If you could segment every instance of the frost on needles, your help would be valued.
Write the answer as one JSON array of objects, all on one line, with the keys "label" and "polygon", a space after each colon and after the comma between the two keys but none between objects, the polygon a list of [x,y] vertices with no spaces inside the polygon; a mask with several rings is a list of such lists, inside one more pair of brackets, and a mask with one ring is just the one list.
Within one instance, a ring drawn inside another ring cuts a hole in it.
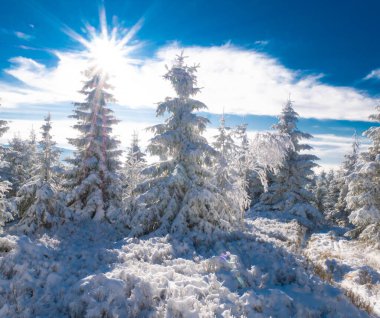
[{"label": "frost on needles", "polygon": [[87,78],[81,91],[85,98],[84,102],[73,103],[76,108],[72,117],[78,121],[73,127],[79,131],[79,137],[68,140],[75,147],[74,158],[66,160],[72,167],[67,173],[67,186],[70,190],[67,196],[67,205],[74,210],[77,217],[81,219],[91,218],[98,220],[111,219],[120,213],[121,205],[121,181],[118,172],[120,168],[119,157],[122,153],[118,149],[119,141],[112,137],[112,126],[118,122],[112,111],[106,104],[115,100],[108,91],[111,87],[108,83],[108,75],[94,67],[90,67],[85,74]]},{"label": "frost on needles", "polygon": [[34,165],[31,167],[32,171],[32,176],[20,188],[17,193],[16,202],[21,220],[17,226],[25,232],[32,232],[41,227],[49,228],[68,218],[67,210],[62,203],[59,196],[60,186],[60,174],[62,170],[59,159],[61,151],[56,147],[56,143],[52,140],[51,129],[52,127],[50,113],[45,119],[45,123],[42,125],[41,130],[42,139],[39,143],[38,151],[36,151],[36,159]]},{"label": "frost on needles", "polygon": [[268,182],[268,191],[260,197],[260,201],[255,207],[256,210],[273,210],[286,212],[295,217],[304,225],[310,228],[321,221],[322,217],[321,213],[310,203],[314,200],[313,193],[307,188],[311,185],[314,175],[313,168],[318,165],[313,161],[318,159],[315,155],[302,152],[312,149],[309,145],[301,143],[301,140],[313,138],[310,134],[302,132],[297,128],[298,116],[293,107],[292,101],[288,100],[284,106],[280,115],[278,123],[272,127],[280,134],[284,136],[288,136],[293,146],[293,149],[288,149],[282,165],[278,166],[270,175]]},{"label": "frost on needles", "polygon": [[212,165],[217,157],[217,151],[213,149],[202,135],[209,121],[195,112],[207,109],[205,104],[192,98],[201,90],[197,85],[196,73],[198,66],[189,66],[184,63],[184,55],[179,55],[176,59],[174,64],[163,77],[170,81],[177,95],[174,99],[169,97],[163,102],[159,103],[156,112],[157,116],[168,115],[164,122],[149,128],[154,134],[147,149],[152,156],[158,156],[161,160],[145,169],[144,173],[148,176],[147,180],[140,184],[136,189],[141,193],[137,199],[138,207],[131,224],[132,230],[132,235],[142,235],[150,232],[163,233],[178,233],[183,234],[192,230],[199,230],[208,234],[222,230],[229,230],[241,222],[242,211],[238,210],[235,204],[230,202],[216,185],[212,173]]}]

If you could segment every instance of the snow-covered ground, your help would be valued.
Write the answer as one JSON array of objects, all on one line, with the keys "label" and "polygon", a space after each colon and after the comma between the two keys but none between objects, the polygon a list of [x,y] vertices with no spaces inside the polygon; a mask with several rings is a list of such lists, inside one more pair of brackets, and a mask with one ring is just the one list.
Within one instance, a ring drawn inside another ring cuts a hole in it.
[{"label": "snow-covered ground", "polygon": [[355,240],[348,240],[343,237],[335,235],[333,231],[328,233],[312,235],[305,250],[305,255],[310,259],[320,272],[326,279],[346,292],[355,303],[365,308],[376,316],[380,316],[380,251]]},{"label": "snow-covered ground", "polygon": [[42,235],[29,238],[25,236],[13,235],[10,228],[0,239],[0,317],[200,317],[368,317],[367,313],[354,306],[339,287],[334,287],[314,274],[312,267],[300,251],[304,245],[305,231],[294,221],[283,221],[267,215],[246,218],[245,229],[226,238],[216,240],[213,244],[205,244],[200,236],[198,240],[166,236],[141,239],[125,238],[125,234],[108,224],[92,222],[77,224],[65,224]]}]

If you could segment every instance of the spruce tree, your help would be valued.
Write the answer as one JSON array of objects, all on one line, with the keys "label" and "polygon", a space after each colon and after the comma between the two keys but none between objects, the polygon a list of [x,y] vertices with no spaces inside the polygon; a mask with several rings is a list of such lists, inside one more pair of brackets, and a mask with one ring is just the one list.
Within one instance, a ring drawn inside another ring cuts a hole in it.
[{"label": "spruce tree", "polygon": [[[9,129],[8,122],[4,120],[0,120],[0,137],[2,137]],[[0,106],[1,108],[1,103]]]},{"label": "spruce tree", "polygon": [[340,176],[338,172],[334,172],[334,170],[330,170],[327,176],[328,186],[325,203],[325,210],[323,211],[327,219],[334,222],[335,223],[337,223],[337,216],[336,205],[338,201],[340,189]]},{"label": "spruce tree", "polygon": [[218,151],[217,159],[214,165],[215,181],[216,186],[224,193],[227,200],[240,208],[237,209],[244,210],[249,206],[249,199],[247,191],[247,181],[245,172],[243,168],[244,164],[242,154],[243,156],[242,150],[235,142],[233,137],[236,132],[230,127],[226,125],[224,114],[220,117],[220,124],[218,128],[218,134],[214,138],[215,140],[213,144],[214,148]]},{"label": "spruce tree", "polygon": [[301,131],[297,128],[297,124],[299,116],[294,110],[292,101],[288,100],[284,106],[280,115],[278,123],[272,127],[281,135],[289,137],[294,148],[287,150],[283,164],[277,168],[267,192],[261,196],[259,205],[255,208],[262,210],[286,211],[295,216],[300,222],[309,227],[312,227],[321,220],[321,214],[311,204],[314,200],[313,195],[308,186],[312,183],[314,176],[313,168],[317,166],[314,161],[318,159],[315,155],[302,153],[304,151],[308,151],[313,148],[309,145],[300,142],[304,139],[309,139],[313,137],[309,134]]},{"label": "spruce tree", "polygon": [[319,211],[325,211],[326,203],[326,198],[328,190],[328,183],[327,176],[325,171],[322,171],[316,178],[314,190],[314,194],[315,202],[316,206]]},{"label": "spruce tree", "polygon": [[24,184],[31,178],[33,172],[32,170],[36,163],[36,150],[37,152],[35,136],[33,132],[31,132],[30,139],[26,140],[22,139],[19,135],[14,135],[12,139],[9,142],[9,147],[5,150],[4,157],[7,164],[2,170],[2,174],[6,180],[12,184],[12,188],[10,189],[8,194],[12,197],[15,196],[20,187]]},{"label": "spruce tree", "polygon": [[220,119],[220,124],[218,128],[218,134],[214,136],[215,141],[213,143],[214,148],[218,151],[217,161],[215,163],[215,167],[216,185],[224,191],[231,188],[234,181],[232,174],[236,173],[232,164],[233,158],[236,153],[237,147],[233,139],[233,131],[230,126],[226,126],[225,121],[224,112]]},{"label": "spruce tree", "polygon": [[344,160],[338,173],[338,187],[340,188],[339,195],[337,202],[335,206],[336,213],[336,217],[342,224],[346,225],[348,221],[349,210],[347,206],[348,187],[350,180],[350,176],[355,172],[356,168],[359,158],[359,149],[360,145],[358,137],[355,132],[351,152],[344,156]]},{"label": "spruce tree", "polygon": [[208,123],[207,119],[193,112],[207,109],[206,104],[191,98],[201,90],[197,86],[196,73],[198,66],[187,66],[184,62],[184,55],[179,55],[172,66],[164,76],[165,79],[170,81],[177,95],[173,98],[168,98],[163,102],[159,103],[156,112],[157,116],[168,115],[164,123],[150,127],[154,134],[147,148],[151,155],[159,156],[161,161],[148,167],[144,172],[150,177],[137,187],[141,194],[138,199],[139,206],[131,224],[132,230],[132,235],[140,235],[151,232],[164,234],[169,232],[183,234],[190,231],[201,231],[209,234],[223,230],[230,229],[240,221],[242,212],[230,202],[213,182],[211,167],[216,158],[217,152],[210,146],[202,135]]},{"label": "spruce tree", "polygon": [[[5,149],[0,145],[0,231],[5,222],[11,219],[12,217],[7,211],[7,203],[6,194],[11,188],[10,182],[6,180],[7,175],[4,172],[8,170],[8,166],[5,160],[4,155]],[[4,120],[0,120],[0,138],[7,132],[9,128],[8,126],[8,122]]]},{"label": "spruce tree", "polygon": [[117,216],[121,207],[121,181],[118,172],[120,168],[119,157],[122,153],[118,149],[119,141],[112,136],[112,126],[118,122],[107,104],[114,101],[113,95],[107,91],[111,88],[108,82],[108,76],[103,71],[91,66],[85,73],[86,77],[83,88],[80,92],[84,95],[84,101],[74,103],[75,107],[74,114],[70,116],[78,121],[73,127],[79,132],[78,138],[70,138],[69,142],[75,147],[74,157],[67,160],[71,167],[67,174],[69,192],[67,196],[67,205],[75,211],[75,215],[79,218],[90,218],[98,220],[106,219],[109,221]]},{"label": "spruce tree", "polygon": [[132,137],[131,144],[127,151],[127,156],[124,167],[123,192],[123,197],[124,209],[130,214],[136,207],[136,186],[142,182],[143,182],[144,178],[142,171],[146,164],[145,153],[142,152],[139,143],[138,135],[135,131]]},{"label": "spruce tree", "polygon": [[40,227],[50,227],[61,219],[65,217],[63,205],[58,199],[60,162],[59,159],[61,151],[56,147],[56,143],[53,140],[51,133],[52,126],[50,113],[45,119],[45,123],[41,128],[41,134],[42,138],[40,142],[35,165],[31,168],[33,176],[20,188],[17,194],[16,202],[20,213],[21,219],[19,226],[27,232],[33,231]]},{"label": "spruce tree", "polygon": [[[349,211],[349,220],[356,228],[347,235],[370,241],[380,244],[380,156],[380,126],[374,126],[365,131],[364,135],[369,138],[372,142],[367,152],[362,153],[356,162],[354,172],[349,175],[348,191],[346,200]],[[380,122],[380,106],[376,106],[379,113],[370,116],[370,119],[378,123]]]}]

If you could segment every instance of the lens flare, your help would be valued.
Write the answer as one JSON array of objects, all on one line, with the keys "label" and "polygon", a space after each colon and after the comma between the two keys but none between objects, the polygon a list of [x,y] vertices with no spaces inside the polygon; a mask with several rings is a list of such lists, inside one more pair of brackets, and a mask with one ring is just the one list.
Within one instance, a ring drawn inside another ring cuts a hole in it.
[{"label": "lens flare", "polygon": [[64,31],[71,37],[83,45],[86,50],[84,54],[89,61],[102,72],[113,74],[117,72],[123,64],[133,60],[127,56],[140,45],[130,43],[137,31],[141,28],[142,20],[139,20],[132,28],[128,29],[117,27],[112,28],[111,32],[109,32],[104,7],[100,12],[100,32],[88,24],[86,28],[88,34],[88,38],[83,37],[71,29],[66,28]]}]

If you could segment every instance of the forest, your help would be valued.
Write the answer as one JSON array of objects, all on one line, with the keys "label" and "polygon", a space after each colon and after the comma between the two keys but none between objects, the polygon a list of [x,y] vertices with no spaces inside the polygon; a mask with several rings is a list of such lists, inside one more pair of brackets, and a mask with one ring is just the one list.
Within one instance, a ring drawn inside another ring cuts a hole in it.
[{"label": "forest", "polygon": [[[371,143],[368,149],[362,150],[357,136],[352,136],[352,147],[338,169],[316,173],[318,159],[308,141],[313,136],[297,128],[296,101],[284,100],[277,124],[251,138],[247,134],[247,122],[231,128],[225,115],[221,115],[216,134],[211,142],[203,136],[210,123],[202,114],[208,106],[195,98],[200,91],[197,80],[198,65],[188,65],[182,52],[163,72],[163,80],[171,83],[175,95],[157,103],[156,114],[161,123],[147,128],[153,135],[146,149],[142,149],[137,132],[127,131],[134,138],[126,152],[122,150],[112,130],[119,122],[111,108],[114,100],[108,74],[91,63],[84,74],[85,80],[80,92],[84,99],[74,103],[72,116],[77,136],[68,140],[75,150],[71,156],[64,158],[51,133],[54,120],[49,113],[39,131],[31,130],[28,140],[16,135],[0,148],[0,225],[2,229],[0,240],[0,317],[368,317],[380,315],[380,126],[380,106],[374,105],[373,126],[364,133]],[[0,134],[4,134],[12,123],[0,120]]]}]

